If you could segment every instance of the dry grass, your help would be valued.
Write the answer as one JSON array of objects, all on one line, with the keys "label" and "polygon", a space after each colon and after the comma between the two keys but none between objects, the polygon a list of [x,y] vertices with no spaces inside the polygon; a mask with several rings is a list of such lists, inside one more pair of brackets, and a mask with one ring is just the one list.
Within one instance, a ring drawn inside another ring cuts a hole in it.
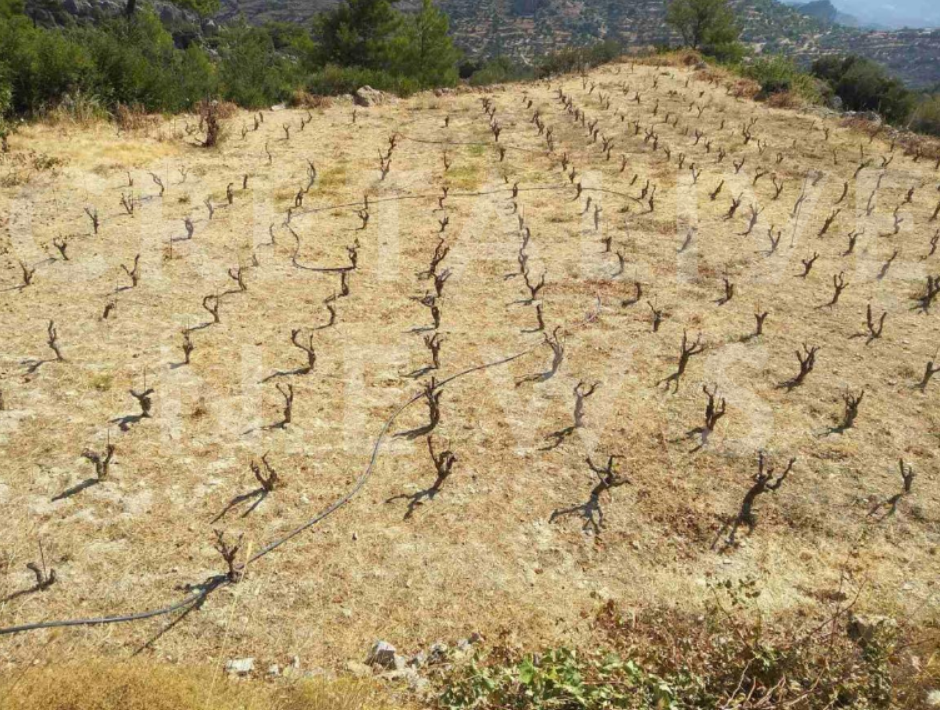
[{"label": "dry grass", "polygon": [[[599,70],[590,77],[613,104],[607,112],[579,78],[490,90],[508,151],[503,163],[491,146],[456,145],[492,140],[477,91],[449,94],[415,112],[426,96],[357,112],[334,102],[300,132],[305,110],[268,111],[260,128],[208,152],[181,133],[190,117],[174,118],[139,135],[117,135],[113,128],[29,126],[11,139],[14,152],[37,151],[68,160],[62,174],[40,173],[0,192],[2,293],[0,503],[6,516],[0,591],[0,625],[158,607],[220,569],[211,529],[245,533],[243,553],[274,540],[347,492],[370,458],[375,438],[395,408],[420,390],[428,354],[416,329],[431,320],[417,301],[432,285],[418,277],[438,244],[441,188],[451,185],[443,321],[442,377],[536,346],[543,340],[515,269],[520,237],[508,190],[519,182],[518,208],[531,228],[530,267],[547,281],[541,296],[547,326],[567,328],[563,368],[546,383],[516,385],[551,361],[547,348],[447,385],[436,439],[460,459],[442,491],[405,520],[406,500],[435,480],[424,439],[389,438],[366,489],[335,516],[281,548],[160,638],[161,622],[0,638],[0,658],[12,662],[152,647],[176,661],[219,664],[234,656],[255,656],[261,666],[297,654],[307,666],[338,667],[384,637],[408,652],[475,632],[531,644],[587,637],[586,613],[602,598],[617,598],[627,609],[670,600],[693,612],[708,580],[753,575],[761,580],[768,614],[801,607],[849,580],[864,607],[922,619],[937,617],[936,557],[940,536],[940,382],[922,394],[913,388],[940,341],[937,315],[911,311],[912,299],[940,263],[927,255],[937,197],[934,165],[897,154],[884,177],[871,217],[864,212],[889,144],[829,121],[752,103],[675,67],[620,64]],[[757,529],[724,555],[710,549],[751,484],[759,448],[799,461],[783,489],[759,500]],[[338,291],[337,275],[296,269],[284,202],[306,183],[308,158],[322,178],[292,217],[302,266],[347,265],[347,247],[360,241],[359,265],[331,329],[323,301]],[[585,503],[596,480],[584,462],[613,454],[632,483],[602,497],[606,525],[599,536],[586,534],[576,514],[549,521],[553,511]],[[289,336],[296,327],[313,334],[318,360],[313,374],[277,378],[296,390],[292,425],[265,430],[281,416],[282,399],[267,376],[305,362]],[[266,452],[286,483],[248,516],[242,507],[213,523],[229,501],[257,486],[248,465]],[[208,322],[201,299],[234,288],[226,271],[244,265],[248,292],[223,297],[221,323],[195,332],[191,366],[181,366],[181,330]],[[610,163],[554,98],[560,84],[616,142]],[[729,411],[702,451],[686,433],[702,422],[705,384],[718,384]],[[92,474],[83,449],[103,450],[110,432],[117,449],[111,478],[67,498],[52,500]],[[691,361],[677,395],[655,384],[674,371],[683,330],[702,335],[709,351]],[[585,407],[584,426],[552,451],[547,436],[572,424],[573,388],[580,380],[602,383]],[[777,388],[797,369],[794,351],[803,343],[822,345],[816,371],[792,393]],[[139,411],[128,389],[154,386],[154,416],[123,432],[111,421]],[[440,144],[400,140],[386,181],[379,180],[378,157],[395,131],[421,140],[446,141],[451,169],[444,171]],[[842,414],[842,394],[867,390],[856,427],[840,435],[824,435]],[[900,490],[897,459],[913,463],[919,477],[890,517],[870,512]],[[28,593],[40,542],[60,581],[45,592]],[[47,357],[46,326],[54,318],[66,359],[28,372],[30,361]],[[867,303],[889,314],[883,338],[867,345],[862,337]],[[606,189],[577,198],[557,164],[566,151],[585,186]],[[829,235],[816,237],[847,180],[853,189]],[[790,216],[808,172],[823,171],[797,222]],[[556,154],[549,157],[531,119],[535,108],[554,130]],[[628,128],[633,119],[656,128],[672,159]],[[421,403],[406,410],[392,434],[425,424],[427,411]],[[836,308],[828,308],[833,275],[845,270],[849,285]],[[753,184],[757,166],[775,171],[787,186],[775,202],[769,175]],[[636,201],[647,178],[657,187],[655,213]],[[750,339],[756,308],[771,310],[762,338]],[[130,291],[124,270],[141,253],[141,283]],[[752,236],[742,237],[750,203],[764,209]],[[601,241],[606,232],[626,259],[623,275]],[[731,303],[716,305],[725,275],[738,287]],[[20,291],[20,260],[37,267],[33,284]],[[765,256],[771,224],[784,233],[775,256]],[[843,256],[850,230],[866,227],[853,255]],[[372,218],[364,231],[356,211],[368,193]],[[668,314],[654,334],[647,299]],[[740,127],[754,116],[757,139],[745,146]],[[697,127],[715,139],[710,153],[690,135]],[[899,234],[885,237],[899,203],[904,220]],[[645,285],[642,302],[627,307],[635,278]],[[141,201],[132,217],[119,204],[128,191]],[[805,280],[799,263],[817,250],[821,256]],[[862,149],[875,167],[853,180]],[[56,258],[56,238],[69,239],[69,262]],[[102,229],[93,235],[86,206],[98,208]],[[179,240],[186,216],[196,224],[193,240]],[[735,220],[723,219],[739,192],[744,200]],[[690,248],[679,254],[689,223],[698,226]],[[690,163],[703,170],[696,190],[690,189]],[[252,114],[238,113],[229,123],[252,126]],[[900,254],[882,279],[877,275],[896,248]],[[211,222],[203,203],[211,195],[217,208]],[[168,186],[161,201],[150,171]],[[695,101],[709,106],[700,118],[688,108]],[[223,201],[227,184],[235,184],[234,204]],[[593,204],[604,207],[594,231]],[[470,187],[484,197],[454,196]],[[748,159],[738,175],[731,161]]]},{"label": "dry grass", "polygon": [[378,685],[369,681],[309,679],[271,683],[255,681],[233,680],[212,669],[175,666],[144,661],[124,662],[90,660],[80,663],[32,668],[19,672],[0,675],[0,709],[5,710],[388,710],[398,707]]}]

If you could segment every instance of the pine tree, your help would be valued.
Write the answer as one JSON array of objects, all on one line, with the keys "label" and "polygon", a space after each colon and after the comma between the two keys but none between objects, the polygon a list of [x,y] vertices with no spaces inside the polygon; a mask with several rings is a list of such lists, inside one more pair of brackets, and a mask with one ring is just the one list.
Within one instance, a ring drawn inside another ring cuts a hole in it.
[{"label": "pine tree", "polygon": [[421,10],[416,14],[406,19],[400,31],[393,40],[391,48],[391,66],[394,72],[416,79],[422,86],[454,85],[457,79],[457,70],[456,65],[461,53],[454,46],[451,38],[448,34],[448,16],[433,5],[432,0],[423,0]]},{"label": "pine tree", "polygon": [[323,61],[346,66],[355,66],[373,69],[383,69],[388,58],[391,41],[402,25],[402,17],[392,7],[394,0],[345,0],[342,4],[330,11],[321,14],[315,22],[315,32],[320,42]]}]

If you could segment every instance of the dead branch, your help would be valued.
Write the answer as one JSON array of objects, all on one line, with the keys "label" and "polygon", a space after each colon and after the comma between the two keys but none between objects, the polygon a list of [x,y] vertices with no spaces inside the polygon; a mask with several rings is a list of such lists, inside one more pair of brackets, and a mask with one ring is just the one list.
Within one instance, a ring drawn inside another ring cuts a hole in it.
[{"label": "dead branch", "polygon": [[244,570],[242,566],[237,563],[237,555],[240,549],[241,543],[244,535],[240,533],[234,544],[230,544],[226,541],[224,532],[220,530],[214,530],[215,540],[214,546],[225,562],[227,566],[227,570],[226,577],[230,583],[235,584],[241,581],[244,574]]},{"label": "dead branch", "polygon": [[858,239],[861,233],[852,231],[848,236],[849,243],[846,251],[842,253],[842,257],[847,256],[853,253]]},{"label": "dead branch", "polygon": [[57,330],[54,321],[50,320],[47,327],[47,343],[50,349],[52,349],[56,357],[55,360],[61,362],[66,361],[61,352],[59,344]]},{"label": "dead branch", "polygon": [[20,261],[19,263],[22,275],[22,283],[20,288],[24,289],[32,284],[33,278],[35,274],[36,267],[29,268],[24,262]]},{"label": "dead branch", "polygon": [[291,334],[291,341],[294,346],[306,353],[307,357],[307,365],[295,371],[294,374],[303,375],[308,374],[314,370],[317,358],[313,345],[313,335],[309,333],[308,339],[306,344],[299,340],[300,333],[300,329],[292,329]]},{"label": "dead branch", "polygon": [[227,274],[237,284],[239,292],[247,292],[247,286],[244,280],[244,269],[240,266],[228,269]]},{"label": "dead branch", "polygon": [[917,387],[921,392],[925,392],[928,384],[932,377],[938,372],[940,372],[940,365],[934,365],[934,360],[929,360],[926,366],[924,375],[921,381]]},{"label": "dead branch", "polygon": [[767,311],[761,312],[759,311],[754,314],[756,322],[756,327],[755,332],[753,337],[760,337],[763,333],[763,328],[765,320],[769,314]]},{"label": "dead branch", "polygon": [[426,278],[433,278],[436,274],[437,268],[449,252],[449,246],[446,245],[445,239],[441,236],[430,261],[428,269],[420,275]]},{"label": "dead branch", "polygon": [[130,288],[135,288],[138,284],[140,275],[139,270],[139,266],[140,254],[137,254],[134,259],[133,264],[133,269],[128,269],[127,265],[121,264],[122,270],[126,273],[131,280],[132,283]]},{"label": "dead branch", "polygon": [[139,393],[132,389],[129,391],[132,397],[133,397],[137,400],[141,410],[140,418],[151,418],[152,400],[151,395],[155,393],[153,388],[149,388]]},{"label": "dead branch", "polygon": [[220,301],[219,297],[213,294],[203,297],[202,304],[203,308],[211,314],[213,318],[212,323],[216,324],[220,323],[219,309],[220,307]]},{"label": "dead branch", "polygon": [[528,376],[516,383],[517,387],[526,382],[545,382],[557,373],[563,361],[564,355],[564,344],[559,334],[561,330],[561,326],[557,326],[551,334],[544,333],[544,343],[550,347],[553,354],[553,358],[549,370],[543,373]]},{"label": "dead branch", "polygon": [[442,339],[439,333],[436,332],[432,335],[424,335],[424,344],[431,354],[432,360],[432,369],[436,370],[440,368],[440,352],[442,341]]},{"label": "dead branch", "polygon": [[724,219],[727,221],[733,219],[742,202],[743,198],[743,193],[740,193],[737,198],[732,198],[732,204],[727,213]]},{"label": "dead branch", "polygon": [[159,176],[155,173],[151,172],[150,175],[153,181],[160,189],[159,196],[163,196],[165,192],[165,188],[164,184]]},{"label": "dead branch", "polygon": [[723,397],[720,401],[716,401],[717,391],[717,384],[710,391],[707,385],[703,385],[703,391],[708,398],[704,416],[704,422],[703,426],[694,428],[689,433],[690,436],[699,435],[700,439],[699,445],[694,451],[704,448],[707,444],[709,436],[712,434],[721,418],[726,414],[726,401]]},{"label": "dead branch", "polygon": [[729,302],[734,297],[735,286],[727,277],[723,277],[724,292],[723,296],[716,301],[718,305],[722,306]]},{"label": "dead branch", "polygon": [[260,485],[263,493],[268,494],[272,492],[281,485],[280,477],[276,471],[268,462],[268,454],[266,453],[260,458],[265,470],[264,474],[254,460],[251,461],[250,468],[253,474]]},{"label": "dead branch", "polygon": [[940,273],[936,276],[927,275],[927,281],[924,294],[915,298],[919,309],[924,313],[928,313],[933,302],[940,293]]},{"label": "dead branch", "polygon": [[553,522],[562,517],[578,514],[584,519],[583,531],[599,535],[604,526],[604,513],[601,504],[601,496],[606,492],[630,483],[629,479],[618,473],[615,469],[616,456],[610,455],[604,468],[594,464],[589,456],[585,461],[598,480],[585,503],[566,509],[557,509],[550,515],[549,522]]},{"label": "dead branch", "polygon": [[887,315],[887,311],[883,312],[877,326],[875,324],[871,305],[870,302],[867,306],[866,321],[869,334],[867,343],[870,343],[874,340],[879,339],[882,335],[885,320]]},{"label": "dead branch", "polygon": [[98,213],[96,208],[90,208],[86,207],[85,210],[86,215],[88,216],[92,223],[93,228],[93,232],[96,236],[98,234],[99,226],[99,220]]},{"label": "dead branch", "polygon": [[101,482],[106,480],[109,475],[109,470],[115,450],[115,445],[109,443],[103,455],[88,449],[82,451],[82,457],[89,461],[94,466],[96,474],[97,481]]},{"label": "dead branch", "polygon": [[842,423],[838,426],[831,430],[831,433],[841,433],[846,430],[852,428],[858,415],[859,407],[863,399],[865,392],[863,388],[857,396],[849,392],[843,393],[844,410]]},{"label": "dead branch", "polygon": [[809,274],[815,262],[819,257],[819,252],[814,252],[813,256],[808,259],[801,259],[804,269],[803,273],[797,276],[801,278],[806,278]]},{"label": "dead branch", "polygon": [[36,583],[33,589],[35,591],[44,591],[56,583],[57,577],[55,569],[50,569],[47,575],[35,562],[29,562],[26,566],[34,575],[36,579]]},{"label": "dead branch", "polygon": [[840,274],[833,276],[834,293],[830,302],[825,306],[832,307],[837,304],[842,292],[848,285],[845,281],[844,272],[840,272]]},{"label": "dead branch", "polygon": [[701,342],[701,332],[697,337],[695,343],[689,344],[686,331],[684,329],[680,355],[678,360],[676,372],[659,382],[658,384],[665,384],[667,391],[671,383],[675,383],[675,391],[678,392],[680,380],[691,358],[705,351],[705,346]]},{"label": "dead branch", "polygon": [[795,463],[797,458],[791,458],[782,473],[775,477],[775,468],[767,463],[761,450],[758,461],[758,471],[753,477],[753,484],[744,497],[739,513],[731,525],[731,529],[726,543],[729,547],[734,545],[736,532],[741,524],[745,524],[751,533],[756,525],[756,519],[753,508],[758,497],[768,492],[776,492],[783,484]]},{"label": "dead branch", "polygon": [[191,338],[189,330],[182,330],[183,342],[182,348],[184,355],[184,359],[183,364],[190,364],[191,355],[195,348]]},{"label": "dead branch", "polygon": [[804,342],[802,354],[798,349],[796,352],[800,367],[799,373],[792,379],[780,385],[780,387],[790,390],[800,386],[808,375],[813,371],[815,364],[815,357],[820,348],[819,346],[808,347]]},{"label": "dead branch", "polygon": [[291,423],[292,417],[292,409],[294,397],[294,392],[292,384],[287,384],[282,388],[281,384],[277,384],[276,388],[282,396],[284,400],[282,419],[279,423],[275,424],[270,428],[282,428]]}]

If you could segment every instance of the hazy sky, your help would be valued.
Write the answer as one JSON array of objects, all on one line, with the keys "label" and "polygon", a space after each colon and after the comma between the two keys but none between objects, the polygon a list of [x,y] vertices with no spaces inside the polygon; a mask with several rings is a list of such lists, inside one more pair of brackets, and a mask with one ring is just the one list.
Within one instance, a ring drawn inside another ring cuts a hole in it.
[{"label": "hazy sky", "polygon": [[833,4],[843,12],[854,15],[864,22],[878,22],[888,25],[904,23],[914,26],[935,26],[940,25],[940,4],[935,0],[832,0]]}]

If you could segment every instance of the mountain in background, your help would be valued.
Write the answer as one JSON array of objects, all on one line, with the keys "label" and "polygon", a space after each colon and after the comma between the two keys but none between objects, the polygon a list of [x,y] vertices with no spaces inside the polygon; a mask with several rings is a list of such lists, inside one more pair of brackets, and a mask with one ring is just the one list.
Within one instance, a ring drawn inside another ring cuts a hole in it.
[{"label": "mountain in background", "polygon": [[[628,50],[678,44],[679,39],[665,22],[665,0],[436,0],[448,15],[455,42],[470,59],[484,59],[502,55],[522,64],[534,64],[540,56],[566,47],[590,44],[600,40],[615,40]],[[851,1],[860,7],[871,0],[819,0],[794,7],[775,0],[729,0],[743,29],[743,38],[757,53],[781,53],[805,65],[822,55],[855,53],[879,62],[914,89],[940,87],[940,29],[871,30],[852,26],[853,18],[845,16],[838,3]],[[341,0],[224,0],[215,21],[220,23],[242,16],[254,23],[273,21],[307,23],[318,13],[336,6]],[[28,14],[42,24],[63,24],[63,16],[91,22],[122,11],[124,0],[26,0]],[[200,25],[200,20],[164,0],[149,0],[168,26]],[[401,0],[396,6],[405,11],[418,10],[421,0]],[[203,33],[215,31],[213,21],[201,21]],[[924,0],[894,0],[909,7]]]},{"label": "mountain in background", "polygon": [[[533,63],[539,55],[573,45],[582,45],[602,39],[614,39],[630,49],[677,43],[678,38],[665,23],[665,0],[437,0],[440,7],[449,15],[456,44],[474,59],[505,55],[524,63]],[[857,53],[880,62],[915,89],[940,85],[940,30],[871,31],[849,26],[840,20],[841,11],[826,0],[798,9],[773,0],[731,0],[744,31],[743,39],[760,52],[780,52],[807,64],[820,55]],[[231,19],[243,13],[253,23],[269,20],[308,22],[315,13],[335,6],[340,0],[224,0],[219,19]],[[418,0],[403,0],[397,6],[405,10],[418,7]]]},{"label": "mountain in background", "polygon": [[[880,0],[833,0],[833,5],[839,16],[853,20],[861,26],[870,29],[925,29],[940,28],[940,7],[935,0],[894,0],[894,2],[884,2]],[[816,12],[810,5],[821,4],[816,2],[807,3],[807,0],[782,0],[788,4],[799,8],[801,12]],[[837,21],[843,24],[852,24],[841,19]]]},{"label": "mountain in background", "polygon": [[804,15],[816,19],[825,24],[838,24],[850,27],[860,27],[861,23],[856,17],[841,12],[828,0],[816,0],[811,2],[794,2],[788,3]]}]

